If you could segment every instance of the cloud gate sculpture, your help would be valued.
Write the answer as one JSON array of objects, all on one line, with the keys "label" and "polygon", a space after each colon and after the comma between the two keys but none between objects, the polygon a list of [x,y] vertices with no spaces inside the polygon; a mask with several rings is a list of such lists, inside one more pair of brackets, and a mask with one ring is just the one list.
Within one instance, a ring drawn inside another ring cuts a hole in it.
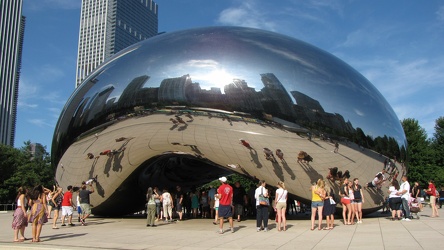
[{"label": "cloud gate sculpture", "polygon": [[[290,193],[303,202],[308,202],[312,198],[308,187],[319,178],[324,178],[329,188],[337,194],[340,180],[345,176],[359,178],[362,185],[372,180],[379,171],[386,167],[385,179],[400,178],[406,170],[402,163],[405,159],[406,139],[400,123],[389,104],[372,84],[354,69],[334,56],[311,45],[290,37],[262,30],[236,27],[209,27],[163,34],[136,44],[122,51],[96,69],[75,91],[65,105],[55,130],[52,147],[52,161],[56,169],[56,179],[61,186],[75,185],[97,176],[96,191],[91,197],[94,215],[123,215],[142,210],[145,203],[144,195],[148,186],[169,187],[180,185],[185,188],[207,183],[221,176],[236,173],[250,178],[263,179],[273,187],[282,179]],[[368,213],[382,206],[386,185],[382,188],[364,188],[365,203],[362,208]]]}]

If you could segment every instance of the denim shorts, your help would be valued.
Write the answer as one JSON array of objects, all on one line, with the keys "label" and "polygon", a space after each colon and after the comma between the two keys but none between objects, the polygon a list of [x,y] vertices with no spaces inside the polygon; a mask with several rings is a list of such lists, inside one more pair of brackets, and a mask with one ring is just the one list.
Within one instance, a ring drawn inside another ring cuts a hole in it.
[{"label": "denim shorts", "polygon": [[323,207],[324,203],[323,201],[312,201],[311,206],[313,208]]}]

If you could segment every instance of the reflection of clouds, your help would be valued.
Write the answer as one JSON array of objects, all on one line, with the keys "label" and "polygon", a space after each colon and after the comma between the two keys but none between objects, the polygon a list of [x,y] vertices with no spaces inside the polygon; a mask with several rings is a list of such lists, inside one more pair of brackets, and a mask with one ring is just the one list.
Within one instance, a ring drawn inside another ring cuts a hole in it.
[{"label": "reflection of clouds", "polygon": [[354,109],[355,113],[359,116],[365,116],[364,113],[359,110],[355,108]]},{"label": "reflection of clouds", "polygon": [[218,62],[214,60],[209,59],[207,60],[189,60],[186,64],[187,66],[201,68],[216,68],[219,64]]}]

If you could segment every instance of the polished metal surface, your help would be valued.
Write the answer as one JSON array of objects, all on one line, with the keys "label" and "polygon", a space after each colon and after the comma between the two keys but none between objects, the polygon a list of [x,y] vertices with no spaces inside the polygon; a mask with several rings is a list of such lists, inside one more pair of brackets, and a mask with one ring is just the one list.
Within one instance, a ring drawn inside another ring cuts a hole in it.
[{"label": "polished metal surface", "polygon": [[[326,178],[330,168],[336,167],[343,172],[349,170],[351,178],[359,178],[362,185],[372,180],[377,172],[382,170],[386,158],[391,158],[395,164],[386,175],[387,179],[396,178],[406,171],[399,162],[404,162],[406,141],[401,124],[388,103],[373,85],[353,68],[330,54],[302,41],[275,33],[255,29],[235,27],[208,27],[163,34],[129,47],[102,65],[84,81],[69,99],[63,110],[55,130],[52,149],[53,162],[57,169],[56,178],[61,186],[74,185],[97,176],[96,193],[92,195],[93,213],[107,215],[124,214],[141,210],[145,204],[144,195],[147,186],[170,187],[177,185],[188,187],[204,183],[234,172],[253,178],[265,179],[270,186],[275,186],[279,180],[284,181],[290,193],[303,201],[311,200],[309,186],[319,178]],[[365,188],[366,202],[363,207],[367,212],[382,206],[384,189]],[[338,192],[338,181],[328,180],[328,187]],[[306,159],[297,158],[301,151],[306,152]],[[335,141],[340,144],[335,153]]]}]

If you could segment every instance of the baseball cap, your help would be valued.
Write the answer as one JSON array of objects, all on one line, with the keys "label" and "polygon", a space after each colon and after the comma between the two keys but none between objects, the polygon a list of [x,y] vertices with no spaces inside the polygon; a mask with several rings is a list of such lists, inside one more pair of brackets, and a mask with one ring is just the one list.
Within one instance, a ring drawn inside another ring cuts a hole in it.
[{"label": "baseball cap", "polygon": [[227,178],[223,176],[224,177],[220,177],[219,180],[219,181],[224,182],[228,181],[227,180]]}]

